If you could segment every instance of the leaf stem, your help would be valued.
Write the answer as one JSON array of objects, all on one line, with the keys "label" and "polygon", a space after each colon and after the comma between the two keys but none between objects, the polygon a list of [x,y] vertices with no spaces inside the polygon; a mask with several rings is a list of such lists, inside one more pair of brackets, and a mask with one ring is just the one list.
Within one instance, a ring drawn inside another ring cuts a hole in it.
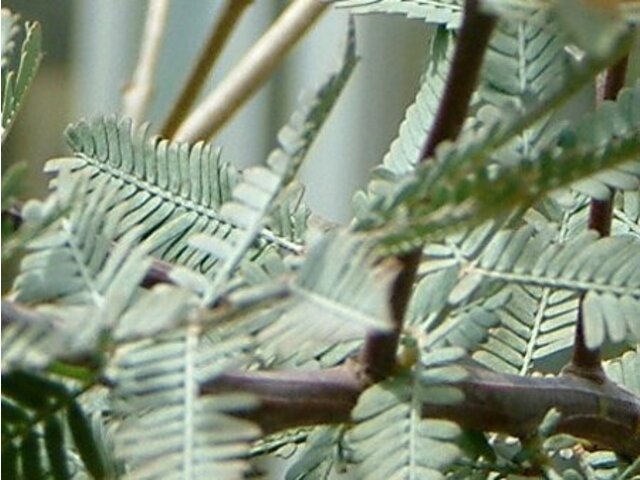
[{"label": "leaf stem", "polygon": [[[433,126],[421,151],[420,158],[422,162],[431,157],[440,143],[446,140],[454,140],[460,132],[468,111],[469,104],[478,79],[485,52],[496,21],[494,17],[481,11],[479,0],[465,0],[464,16],[452,62],[447,78],[444,94],[439,105]],[[361,360],[372,380],[378,381],[390,375],[394,369],[396,352],[404,318],[411,295],[417,270],[421,257],[421,248],[398,257],[401,267],[401,271],[392,289],[391,306],[394,330],[387,333],[373,333],[368,336],[361,354]]]},{"label": "leaf stem", "polygon": [[209,74],[222,52],[227,42],[247,7],[251,4],[254,0],[227,0],[217,18],[209,37],[185,83],[176,102],[173,106],[167,119],[161,130],[161,137],[172,138],[192,107]]},{"label": "leaf stem", "polygon": [[170,4],[170,0],[149,0],[146,20],[140,50],[138,62],[131,81],[124,91],[123,100],[123,109],[124,115],[130,117],[135,125],[142,122],[154,89],[153,80],[165,31]]},{"label": "leaf stem", "polygon": [[[571,362],[565,369],[579,375],[602,380],[604,375],[601,364],[601,354],[600,349],[588,349],[585,342],[584,307],[584,296],[582,296],[579,307],[574,340],[574,348]],[[615,100],[624,85],[629,55],[625,55],[613,65],[607,69],[597,83],[596,96],[597,107],[607,100]],[[601,237],[610,236],[613,213],[613,202],[616,191],[612,190],[607,199],[592,199],[589,208],[588,228],[597,231]]]},{"label": "leaf stem", "polygon": [[319,0],[294,0],[269,29],[241,60],[220,84],[184,121],[176,131],[175,139],[191,143],[209,138],[219,130],[233,115],[265,82],[295,44],[326,9],[328,4]]}]

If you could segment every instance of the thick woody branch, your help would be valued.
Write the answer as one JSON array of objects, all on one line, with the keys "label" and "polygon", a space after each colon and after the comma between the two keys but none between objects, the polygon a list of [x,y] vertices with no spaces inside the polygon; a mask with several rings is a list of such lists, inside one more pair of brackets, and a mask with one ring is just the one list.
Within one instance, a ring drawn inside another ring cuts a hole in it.
[{"label": "thick woody branch", "polygon": [[161,131],[161,137],[171,138],[190,110],[198,96],[205,81],[220,55],[230,36],[245,10],[254,0],[227,0],[222,8],[209,37],[192,70],[183,88],[177,101],[173,107],[166,122]]},{"label": "thick woody branch", "polygon": [[[464,427],[523,436],[531,435],[550,408],[557,408],[563,415],[557,431],[578,436],[628,455],[637,455],[640,451],[640,399],[610,382],[601,383],[570,375],[554,378],[533,378],[495,373],[479,367],[465,365],[471,376],[456,384],[465,394],[464,402],[449,406],[425,405],[423,411],[425,416],[454,420]],[[201,386],[204,395],[232,391],[256,394],[261,404],[257,409],[242,414],[261,426],[265,433],[301,426],[344,423],[349,421],[351,412],[363,390],[369,386],[369,380],[356,361],[348,361],[339,367],[318,371],[228,372]],[[7,326],[17,322],[31,324],[55,323],[57,319],[4,299],[2,305],[2,324]]]},{"label": "thick woody branch", "polygon": [[527,377],[497,373],[480,367],[470,367],[471,376],[459,384],[465,395],[464,401],[459,404],[450,406],[426,406],[423,412],[427,415],[451,419],[468,428],[499,432],[524,437],[534,434],[539,424],[551,408],[556,408],[562,416],[557,428],[557,433],[566,433],[592,442],[601,447],[634,457],[640,454],[640,398],[608,380],[600,382],[569,374],[548,378]]},{"label": "thick woody branch", "polygon": [[240,61],[221,83],[185,120],[176,131],[175,139],[191,143],[209,138],[262,86],[285,56],[307,30],[320,16],[328,5],[320,0],[295,0],[283,13],[270,28]]},{"label": "thick woody branch", "polygon": [[[478,0],[465,0],[464,16],[452,62],[448,75],[444,94],[439,106],[432,128],[420,154],[420,160],[425,161],[433,155],[437,146],[443,141],[456,139],[466,118],[470,101],[478,79],[486,48],[495,24],[495,18],[482,12]],[[368,336],[361,355],[361,360],[372,379],[379,380],[389,375],[393,372],[398,341],[407,307],[411,296],[416,273],[421,257],[421,248],[397,258],[401,265],[401,271],[393,286],[391,302],[394,330],[388,333],[375,333]]]},{"label": "thick woody branch", "polygon": [[[562,415],[557,427],[557,433],[566,433],[633,457],[640,454],[640,398],[609,381],[597,382],[573,375],[566,375],[550,378],[537,378],[497,373],[473,364],[465,364],[469,377],[453,385],[461,389],[466,397],[456,405],[423,405],[423,415],[433,418],[451,419],[466,428],[503,433],[525,438],[535,434],[538,426],[550,409],[556,408]],[[295,371],[267,372],[239,372],[225,374],[201,386],[204,395],[232,391],[241,391],[256,394],[262,405],[256,410],[241,415],[258,423],[266,433],[299,426],[348,422],[359,395],[368,386],[357,365],[353,362],[336,368],[314,372]]]},{"label": "thick woody branch", "polygon": [[[570,434],[631,457],[640,455],[640,398],[605,378],[593,380],[578,375],[568,374],[550,378],[528,377],[493,372],[471,361],[460,362],[468,373],[467,378],[447,386],[457,387],[465,394],[462,402],[452,405],[423,405],[423,416],[453,420],[465,428],[504,433],[520,437],[527,437],[536,433],[537,427],[551,408],[556,408],[562,415],[557,427],[557,432]],[[256,422],[267,433],[293,427],[350,422],[351,413],[361,393],[372,383],[359,361],[349,360],[338,367],[317,371],[246,371],[225,373],[201,385],[201,394],[208,395],[229,392],[244,392],[257,395],[260,407],[240,414]],[[56,318],[4,299],[2,305],[2,323],[4,327],[17,323],[38,325],[58,323]],[[79,359],[60,359],[66,363]]]},{"label": "thick woody branch", "polygon": [[231,391],[240,391],[257,395],[261,403],[257,409],[242,414],[259,424],[265,433],[273,432],[288,428],[309,425],[344,423],[350,421],[350,413],[365,385],[358,371],[356,362],[348,362],[340,367],[318,371],[241,372],[226,373],[201,386],[202,394],[213,394]]}]

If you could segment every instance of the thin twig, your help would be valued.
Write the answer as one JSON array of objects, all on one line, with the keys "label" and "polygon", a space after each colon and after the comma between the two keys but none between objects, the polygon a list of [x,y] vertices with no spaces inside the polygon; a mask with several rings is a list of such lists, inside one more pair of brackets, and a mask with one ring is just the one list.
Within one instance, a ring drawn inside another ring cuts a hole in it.
[{"label": "thin twig", "polygon": [[[433,155],[435,149],[442,141],[455,139],[460,132],[467,113],[472,94],[476,85],[487,45],[495,24],[495,18],[480,11],[479,0],[466,0],[463,21],[458,37],[458,41],[448,75],[444,94],[439,106],[432,128],[421,152],[420,160],[424,162]],[[407,307],[410,299],[417,270],[421,257],[421,248],[398,258],[401,265],[401,271],[393,286],[391,302],[394,330],[387,333],[373,333],[368,336],[361,354],[361,360],[368,374],[374,380],[381,380],[393,372],[398,341]]]},{"label": "thin twig", "polygon": [[166,26],[170,4],[170,0],[149,0],[146,21],[142,38],[138,62],[131,81],[124,91],[123,100],[123,113],[132,119],[135,125],[143,121],[154,87],[153,79],[157,64]]},{"label": "thin twig", "polygon": [[223,126],[233,115],[264,83],[289,51],[313,23],[317,20],[327,7],[327,3],[317,0],[295,0],[242,59],[236,67],[222,82],[185,120],[176,132],[175,139],[188,142],[193,142],[209,138]]},{"label": "thin twig", "polygon": [[184,120],[196,100],[203,85],[214,66],[236,25],[247,7],[251,4],[254,0],[227,0],[216,20],[210,35],[189,76],[161,131],[161,137],[172,138],[179,126]]},{"label": "thin twig", "polygon": [[[584,310],[584,296],[582,296],[579,307],[574,342],[574,346],[571,363],[564,370],[589,378],[602,380],[604,375],[601,364],[601,354],[600,349],[590,349],[586,346],[585,339]],[[608,68],[597,84],[597,95],[596,102],[598,106],[608,100],[615,100],[624,85],[628,62],[628,54],[612,66]],[[590,203],[588,228],[597,231],[601,237],[609,236],[613,217],[613,203],[615,193],[612,189],[607,199],[593,199]]]}]

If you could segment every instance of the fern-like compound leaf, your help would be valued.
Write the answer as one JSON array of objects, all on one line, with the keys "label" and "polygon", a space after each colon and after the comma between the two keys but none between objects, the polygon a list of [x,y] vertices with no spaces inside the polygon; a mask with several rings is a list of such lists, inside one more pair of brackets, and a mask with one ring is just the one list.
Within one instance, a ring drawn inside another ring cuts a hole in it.
[{"label": "fern-like compound leaf", "polygon": [[[14,368],[19,361],[24,366],[44,366],[52,360],[62,356],[69,358],[90,351],[104,332],[108,331],[121,340],[167,329],[184,320],[183,313],[194,300],[194,295],[170,286],[159,286],[151,290],[143,290],[139,285],[151,265],[149,253],[156,245],[165,243],[184,229],[184,223],[179,218],[156,231],[139,244],[140,231],[135,228],[115,242],[113,225],[103,215],[113,198],[103,189],[91,192],[87,180],[74,187],[73,205],[66,213],[48,226],[27,245],[27,253],[21,262],[20,271],[13,285],[13,298],[20,303],[37,306],[37,312],[18,315],[3,336],[3,345]],[[140,311],[156,311],[157,316],[145,323],[139,317]]]},{"label": "fern-like compound leaf", "polygon": [[414,102],[406,111],[404,120],[400,126],[397,138],[392,142],[389,150],[385,155],[381,165],[374,170],[367,192],[358,192],[354,197],[354,207],[357,215],[362,223],[366,224],[368,216],[375,212],[375,204],[390,193],[399,179],[413,171],[421,160],[420,155],[427,138],[439,104],[439,99],[443,92],[446,76],[453,52],[454,40],[452,35],[442,29],[437,29],[432,42],[427,66],[425,70],[419,91]]},{"label": "fern-like compound leaf", "polygon": [[[627,234],[601,239],[594,232],[553,235],[541,227],[537,229],[530,225],[516,229],[498,228],[494,221],[477,228],[449,237],[445,243],[427,245],[415,296],[410,306],[408,324],[427,333],[427,344],[431,347],[453,345],[462,347],[472,352],[474,358],[492,369],[508,373],[526,374],[534,367],[539,370],[557,370],[566,359],[573,340],[580,296],[587,295],[590,303],[584,313],[590,340],[599,346],[605,338],[615,343],[638,339],[638,325],[633,315],[640,293],[639,284],[630,272],[638,268],[636,258],[640,248],[637,237]],[[585,223],[577,227],[584,232]]]},{"label": "fern-like compound leaf", "polygon": [[232,417],[231,413],[251,408],[256,404],[250,396],[238,394],[208,396],[200,395],[199,382],[209,380],[229,368],[248,345],[246,337],[232,338],[212,344],[201,335],[197,327],[191,326],[156,340],[143,341],[119,352],[110,373],[117,386],[115,393],[122,402],[120,413],[126,417],[116,434],[116,452],[125,462],[131,478],[197,479],[207,476],[223,479],[241,478],[248,465],[242,460],[249,452],[249,444],[260,432],[251,422]]},{"label": "fern-like compound leaf", "polygon": [[[470,167],[481,158],[482,144],[490,141],[482,132],[478,139],[465,142],[463,138],[458,145],[444,145],[438,152],[436,162],[418,169],[414,178],[401,183],[395,194],[396,201],[403,206],[400,212],[400,225],[406,225],[409,236],[394,232],[390,234],[391,243],[408,246],[405,242],[413,235],[422,239],[449,226],[474,226],[489,218],[503,217],[516,207],[528,207],[558,188],[595,175],[598,181],[606,187],[634,188],[640,173],[637,157],[640,146],[640,125],[638,121],[638,85],[623,92],[618,100],[561,134],[558,142],[518,166],[497,168],[482,166],[475,168],[466,176],[454,165]],[[593,136],[583,145],[573,141],[576,135],[585,135],[589,133]],[[618,128],[598,128],[599,122],[614,121]],[[407,207],[415,219],[406,218]],[[485,195],[490,190],[492,195]]]},{"label": "fern-like compound leaf", "polygon": [[428,23],[445,25],[449,28],[454,28],[458,26],[461,21],[463,6],[463,0],[348,0],[333,0],[339,8],[348,8],[352,14],[370,14],[374,13],[401,14],[411,18],[418,18],[423,20]]},{"label": "fern-like compound leaf", "polygon": [[15,14],[7,8],[3,8],[1,11],[1,31],[1,56],[2,58],[1,63],[3,69],[10,61],[10,55],[15,47],[15,38],[20,29],[18,25],[19,15]]},{"label": "fern-like compound leaf", "polygon": [[289,121],[278,133],[278,146],[269,156],[267,160],[269,167],[282,176],[282,181],[285,185],[289,184],[298,171],[305,157],[347,83],[357,63],[355,27],[355,23],[350,18],[342,59],[337,69],[327,77],[314,92],[305,94],[301,101],[301,106],[294,112]]},{"label": "fern-like compound leaf", "polygon": [[[478,98],[474,106],[478,120],[488,125],[493,124],[510,111],[525,112],[535,103],[551,95],[562,82],[567,73],[569,57],[566,52],[560,28],[546,9],[532,10],[524,19],[500,21],[488,45],[477,94]],[[494,155],[494,159],[503,164],[516,164],[546,147],[551,143],[558,131],[557,125],[550,116],[546,116],[537,123],[522,132]]]},{"label": "fern-like compound leaf", "polygon": [[[75,175],[84,174],[89,177],[89,192],[102,188],[110,199],[104,210],[105,220],[113,231],[113,239],[118,239],[134,228],[138,230],[140,237],[146,237],[163,225],[173,221],[185,222],[186,226],[177,236],[163,244],[158,244],[152,253],[160,259],[198,269],[205,273],[211,271],[215,263],[187,246],[187,238],[194,233],[208,233],[224,240],[234,228],[219,215],[219,206],[231,197],[231,188],[238,182],[239,175],[232,166],[220,160],[219,151],[208,144],[198,143],[192,146],[150,138],[146,126],[132,132],[130,121],[109,118],[89,124],[82,122],[67,129],[67,137],[77,157],[50,160],[44,168],[53,173],[69,170]],[[54,187],[60,188],[54,179]]]},{"label": "fern-like compound leaf", "polygon": [[[294,113],[288,125],[283,128],[279,135],[279,147],[271,153],[267,160],[268,168],[261,166],[254,167],[244,170],[242,180],[233,189],[231,201],[224,203],[220,210],[221,217],[237,227],[224,241],[204,235],[196,235],[189,240],[191,245],[221,260],[221,264],[204,294],[204,304],[213,305],[228,286],[232,274],[262,231],[268,217],[269,212],[273,210],[278,196],[294,179],[308,151],[352,72],[356,62],[355,47],[355,28],[351,20],[343,61],[338,71],[329,77],[312,98]],[[291,227],[281,223],[281,227],[291,230]]]},{"label": "fern-like compound leaf", "polygon": [[[531,355],[535,358],[540,358],[570,346],[577,313],[579,294],[586,294],[583,309],[587,342],[590,348],[599,347],[606,338],[615,343],[628,339],[632,341],[639,339],[638,323],[633,312],[638,310],[640,298],[640,280],[634,273],[639,266],[637,259],[640,246],[636,238],[629,236],[618,236],[600,239],[592,232],[573,238],[564,244],[550,244],[532,235],[507,235],[511,237],[500,249],[497,243],[489,246],[479,260],[476,268],[471,268],[468,274],[478,278],[483,277],[485,268],[494,271],[486,276],[496,280],[500,275],[495,271],[506,267],[509,272],[502,280],[512,285],[521,285],[523,290],[513,290],[509,306],[515,314],[503,318],[501,324],[504,331],[492,338],[500,339],[501,351],[496,355],[504,361],[512,357],[505,356],[505,350],[521,351],[510,364],[520,369],[519,359]],[[536,344],[530,345],[526,338],[516,341],[519,332],[527,331],[527,322],[539,332],[539,336],[530,339]],[[484,345],[483,350],[491,352],[490,345]],[[504,236],[498,235],[495,240],[499,242]],[[541,288],[551,288],[545,292]]]},{"label": "fern-like compound leaf", "polygon": [[2,133],[1,137],[3,142],[8,134],[19,110],[26,96],[27,91],[33,80],[40,64],[42,58],[41,45],[41,30],[38,23],[26,23],[25,28],[25,37],[20,50],[20,57],[16,60],[17,64],[16,70],[9,70],[9,64],[5,69],[4,50],[3,48],[2,81],[2,112],[1,119]]},{"label": "fern-like compound leaf", "polygon": [[337,69],[312,92],[304,94],[301,100],[301,104],[292,115],[288,123],[278,132],[278,146],[269,155],[266,162],[268,167],[281,178],[282,190],[269,206],[270,217],[268,225],[273,232],[283,237],[288,237],[293,241],[302,242],[309,212],[306,206],[300,201],[304,190],[294,179],[316,138],[352,74],[357,63],[355,27],[354,21],[350,19],[342,59]]},{"label": "fern-like compound leaf", "polygon": [[319,348],[325,349],[326,345],[361,338],[366,331],[375,330],[385,331],[391,328],[388,300],[392,281],[397,273],[397,267],[389,264],[377,265],[378,255],[373,245],[360,236],[346,233],[329,235],[313,248],[295,276],[288,284],[290,300],[276,304],[276,309],[265,312],[267,316],[279,315],[258,333],[259,342],[274,348],[281,354],[290,355],[294,352],[300,362],[302,358],[312,358]]},{"label": "fern-like compound leaf", "polygon": [[352,414],[356,425],[347,433],[347,439],[354,452],[354,459],[357,463],[356,468],[358,478],[369,479],[415,479],[419,478],[438,479],[446,478],[441,472],[457,459],[461,452],[453,442],[461,431],[457,425],[447,420],[422,419],[422,407],[424,403],[450,403],[461,400],[462,393],[448,385],[467,376],[463,368],[450,365],[452,361],[460,357],[462,350],[453,349],[428,353],[420,363],[416,365],[410,375],[396,377],[372,386],[361,395]]}]

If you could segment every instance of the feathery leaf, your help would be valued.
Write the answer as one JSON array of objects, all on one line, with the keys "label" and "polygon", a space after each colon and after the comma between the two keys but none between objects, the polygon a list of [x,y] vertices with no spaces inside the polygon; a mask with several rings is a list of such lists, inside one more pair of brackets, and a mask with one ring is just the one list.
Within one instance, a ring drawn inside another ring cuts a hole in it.
[{"label": "feathery leaf", "polygon": [[5,67],[5,52],[3,46],[2,79],[2,132],[1,136],[3,143],[15,120],[17,114],[26,96],[27,91],[33,80],[40,64],[42,58],[41,45],[41,30],[38,23],[26,23],[24,27],[25,31],[25,37],[22,43],[19,57],[17,61],[17,70],[10,70]]},{"label": "feathery leaf", "polygon": [[[460,400],[462,393],[446,384],[461,379],[457,372],[447,370],[453,368],[449,363],[460,357],[461,350],[445,350],[428,353],[409,375],[396,377],[370,387],[360,397],[352,415],[356,424],[347,434],[347,439],[354,452],[354,460],[358,463],[356,467],[358,478],[369,479],[413,479],[418,478],[441,479],[445,478],[441,471],[454,462],[461,453],[454,442],[460,431],[456,424],[448,421],[422,418],[422,406],[424,402],[449,403]],[[464,377],[465,371],[460,367],[460,374]]]}]

